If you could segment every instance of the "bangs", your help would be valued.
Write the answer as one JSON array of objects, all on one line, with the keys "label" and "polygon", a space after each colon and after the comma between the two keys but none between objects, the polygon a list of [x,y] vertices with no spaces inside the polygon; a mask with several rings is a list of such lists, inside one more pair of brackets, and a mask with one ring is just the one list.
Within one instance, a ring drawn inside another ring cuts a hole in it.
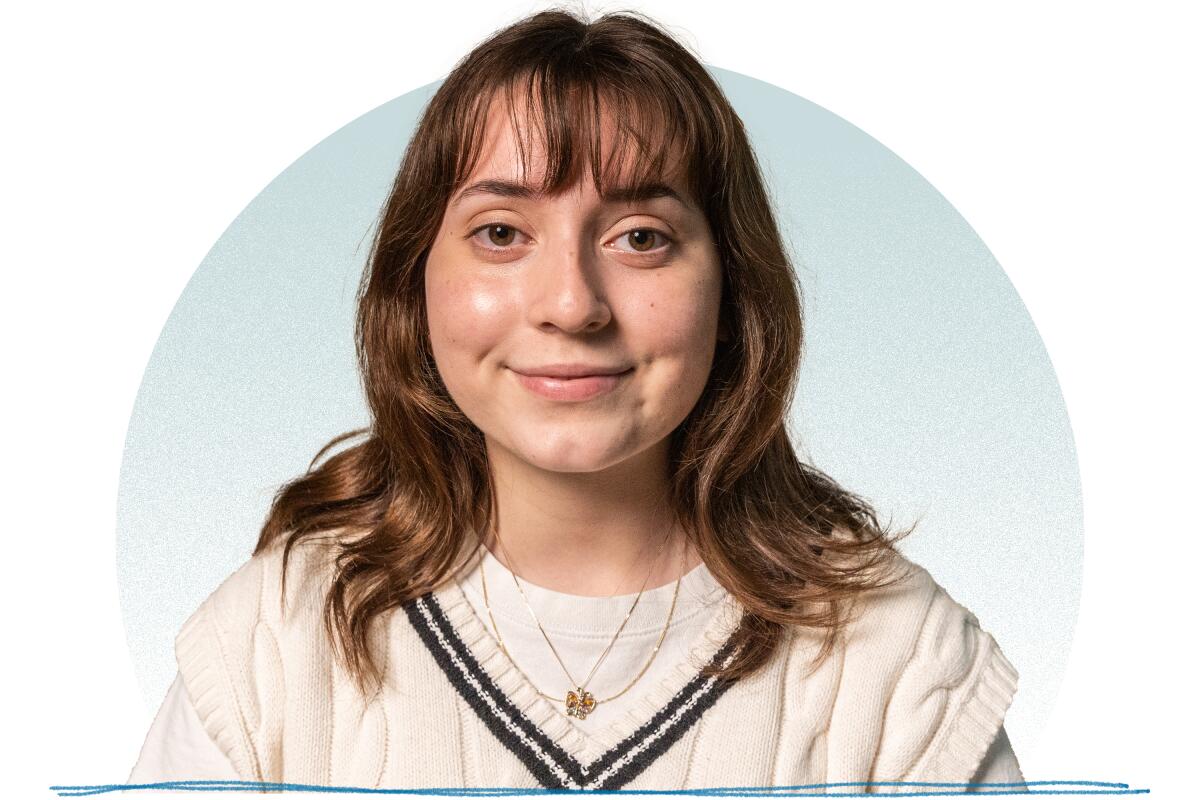
[{"label": "bangs", "polygon": [[[697,203],[710,176],[700,174],[699,165],[706,163],[711,137],[702,136],[701,125],[712,113],[687,86],[662,74],[653,79],[625,69],[626,64],[606,66],[571,61],[543,63],[509,76],[491,74],[476,90],[465,94],[472,99],[463,110],[460,146],[455,160],[453,192],[462,186],[480,161],[487,123],[500,124],[504,117],[516,140],[523,180],[549,196],[569,188],[583,177],[585,169],[600,196],[617,189],[624,198],[635,199],[676,177]],[[543,166],[537,176],[530,173],[530,166],[538,158]]]}]

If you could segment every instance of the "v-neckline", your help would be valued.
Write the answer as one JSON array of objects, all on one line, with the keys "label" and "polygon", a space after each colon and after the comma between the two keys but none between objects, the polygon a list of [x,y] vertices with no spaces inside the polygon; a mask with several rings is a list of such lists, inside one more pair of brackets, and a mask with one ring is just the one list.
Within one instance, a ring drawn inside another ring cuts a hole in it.
[{"label": "v-neckline", "polygon": [[405,605],[411,623],[457,690],[499,739],[527,765],[543,785],[571,788],[617,788],[638,774],[693,725],[728,687],[730,683],[700,675],[700,667],[715,661],[722,663],[732,655],[730,639],[741,619],[742,607],[726,592],[721,599],[722,607],[710,620],[698,642],[622,715],[591,732],[572,723],[554,703],[542,696],[494,640],[457,582],[450,582],[438,590]]}]

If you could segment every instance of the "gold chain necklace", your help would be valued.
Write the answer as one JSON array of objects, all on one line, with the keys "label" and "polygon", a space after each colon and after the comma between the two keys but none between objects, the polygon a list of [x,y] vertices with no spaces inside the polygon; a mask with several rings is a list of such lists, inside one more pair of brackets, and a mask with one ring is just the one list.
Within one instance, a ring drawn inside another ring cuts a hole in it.
[{"label": "gold chain necklace", "polygon": [[[682,568],[676,581],[671,604],[665,624],[649,657],[637,674],[622,690],[603,700],[598,700],[585,688],[611,650],[639,602],[654,566],[658,561],[665,546],[664,540],[633,604],[611,640],[583,682],[577,682],[570,674],[546,632],[538,619],[513,570],[509,570],[528,610],[536,625],[574,689],[568,691],[565,698],[555,698],[540,691],[518,666],[517,669],[539,695],[554,702],[563,703],[568,716],[585,719],[599,703],[615,700],[630,690],[646,672],[656,657],[672,620],[683,575]],[[516,662],[504,643],[490,606],[486,577],[486,565],[481,562],[480,572],[485,606],[500,648],[516,667]],[[509,563],[513,563],[497,533],[497,542]]]}]

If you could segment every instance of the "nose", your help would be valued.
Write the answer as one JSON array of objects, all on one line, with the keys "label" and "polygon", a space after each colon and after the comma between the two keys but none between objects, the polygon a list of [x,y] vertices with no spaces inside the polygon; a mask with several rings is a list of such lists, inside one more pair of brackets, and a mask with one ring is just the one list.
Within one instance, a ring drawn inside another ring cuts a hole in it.
[{"label": "nose", "polygon": [[605,297],[599,273],[597,255],[576,240],[558,245],[543,246],[527,273],[526,296],[529,321],[544,331],[560,330],[569,333],[588,333],[602,330],[611,320],[611,310]]}]

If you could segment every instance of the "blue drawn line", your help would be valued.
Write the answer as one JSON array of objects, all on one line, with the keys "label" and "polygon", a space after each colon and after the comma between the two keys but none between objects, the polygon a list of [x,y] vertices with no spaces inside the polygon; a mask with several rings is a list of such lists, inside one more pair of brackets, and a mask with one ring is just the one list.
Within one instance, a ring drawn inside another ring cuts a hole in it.
[{"label": "blue drawn line", "polygon": [[969,791],[974,796],[1007,795],[1085,795],[1108,796],[1151,793],[1149,789],[1132,789],[1129,784],[1094,781],[1030,781],[1011,783],[949,783],[893,781],[847,782],[763,787],[727,787],[673,790],[631,789],[612,790],[513,788],[504,787],[395,789],[229,780],[181,780],[155,783],[50,786],[60,797],[74,797],[126,791],[155,790],[199,791],[288,791],[351,794],[501,797],[548,794],[638,795],[675,795],[729,797],[793,796],[808,797],[877,797],[868,791],[826,791],[832,789],[867,789],[883,787],[906,787],[923,791],[888,793],[893,797],[961,796]]}]

